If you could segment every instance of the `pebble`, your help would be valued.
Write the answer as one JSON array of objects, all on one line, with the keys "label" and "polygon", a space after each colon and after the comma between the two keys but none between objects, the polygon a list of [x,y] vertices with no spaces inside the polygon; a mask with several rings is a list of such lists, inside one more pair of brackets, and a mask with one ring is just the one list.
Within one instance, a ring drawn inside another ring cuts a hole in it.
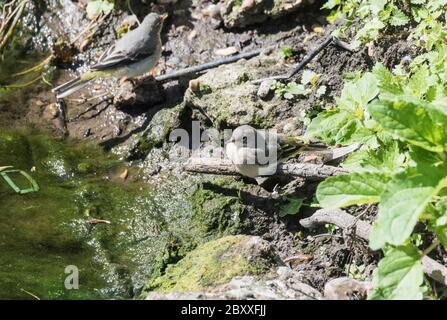
[{"label": "pebble", "polygon": [[238,49],[235,47],[233,46],[221,49],[219,49],[215,50],[215,54],[218,55],[225,56],[229,56],[234,54],[238,52]]},{"label": "pebble", "polygon": [[259,98],[264,99],[267,97],[270,92],[270,87],[273,81],[271,80],[264,80],[260,85],[258,89],[257,94]]},{"label": "pebble", "polygon": [[371,283],[367,281],[360,281],[350,278],[346,277],[342,277],[331,280],[327,282],[324,288],[324,298],[331,300],[351,300],[357,298],[365,298],[372,287]]},{"label": "pebble", "polygon": [[220,16],[220,6],[216,4],[211,4],[206,7],[207,8],[202,9],[201,13],[205,16],[216,17]]}]

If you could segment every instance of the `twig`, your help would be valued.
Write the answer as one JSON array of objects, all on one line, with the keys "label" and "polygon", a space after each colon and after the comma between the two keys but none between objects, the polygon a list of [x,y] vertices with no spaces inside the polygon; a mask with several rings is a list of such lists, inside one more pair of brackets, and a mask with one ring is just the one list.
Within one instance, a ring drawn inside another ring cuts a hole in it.
[{"label": "twig", "polygon": [[32,67],[23,71],[14,74],[11,76],[21,76],[30,73],[34,71],[39,70],[44,67],[44,66],[50,62],[53,56],[51,53],[51,55],[44,59],[43,61]]},{"label": "twig", "polygon": [[164,82],[177,79],[184,76],[197,73],[223,65],[235,62],[242,59],[248,59],[257,56],[263,51],[259,49],[249,52],[243,53],[204,64],[186,68],[164,75],[159,76],[154,79],[160,82]]},{"label": "twig", "polygon": [[31,296],[37,300],[41,300],[38,296],[22,288],[20,288],[21,291]]},{"label": "twig", "polygon": [[346,50],[352,51],[352,49],[346,44],[334,36],[330,35],[319,45],[312,51],[298,64],[294,65],[290,71],[285,74],[274,76],[264,78],[251,81],[254,84],[259,84],[267,80],[287,80],[294,76],[298,72],[301,70],[311,61],[324,49],[330,44],[340,47]]},{"label": "twig", "polygon": [[9,39],[12,35],[14,30],[22,15],[25,7],[29,0],[25,0],[19,4],[19,9],[15,12],[13,21],[12,22],[6,34],[0,42],[0,52],[2,52]]},{"label": "twig", "polygon": [[[340,209],[320,209],[314,213],[311,217],[299,220],[301,225],[306,228],[314,228],[322,224],[331,223],[343,229],[347,229],[355,225],[355,234],[359,237],[365,240],[368,240],[371,227],[370,223],[360,220],[356,221],[356,217],[351,215]],[[422,264],[423,270],[429,277],[447,287],[447,267],[427,256],[422,256]]]},{"label": "twig", "polygon": [[[311,180],[321,180],[331,176],[347,173],[347,170],[337,167],[324,165],[305,163],[279,163],[275,175],[294,176],[302,177]],[[195,157],[189,159],[184,169],[189,172],[224,175],[240,175],[236,168],[230,160],[217,158],[203,157],[204,158]]]}]

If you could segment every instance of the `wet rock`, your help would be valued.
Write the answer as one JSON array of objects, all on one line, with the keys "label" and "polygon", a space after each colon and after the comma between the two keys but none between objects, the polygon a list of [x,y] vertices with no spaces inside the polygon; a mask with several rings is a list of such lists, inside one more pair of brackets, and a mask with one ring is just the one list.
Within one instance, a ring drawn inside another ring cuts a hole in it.
[{"label": "wet rock", "polygon": [[275,251],[270,243],[256,236],[239,235],[235,236],[228,236],[205,243],[187,254],[184,258],[174,265],[169,265],[166,269],[165,274],[148,282],[145,291],[149,293],[148,298],[155,297],[151,291],[160,292],[176,292],[199,291],[212,287],[227,283],[234,277],[248,275],[259,276],[268,272],[272,267],[278,263],[279,259]]},{"label": "wet rock", "polygon": [[164,93],[162,89],[158,83],[152,77],[148,77],[141,82],[135,85],[129,80],[125,81],[120,85],[116,94],[115,94],[113,103],[117,109],[123,109],[128,108],[134,106],[141,106],[143,105],[149,107],[159,103],[164,100]]},{"label": "wet rock", "polygon": [[271,0],[267,1],[263,0],[225,0],[222,4],[220,12],[225,26],[229,28],[236,27],[242,28],[248,25],[262,22],[270,18],[278,18],[283,16],[288,13],[295,11],[302,7],[302,5],[314,1],[296,0]]},{"label": "wet rock", "polygon": [[181,127],[182,117],[185,110],[184,105],[181,104],[173,108],[162,109],[157,112],[152,118],[147,128],[139,138],[134,147],[131,148],[128,158],[131,159],[142,159],[155,147],[161,147],[167,140],[169,133],[174,129]]},{"label": "wet rock", "polygon": [[[229,126],[237,126],[248,123],[258,127],[271,127],[277,110],[287,108],[288,102],[282,99],[272,99],[268,101],[262,100],[258,94],[258,86],[252,84],[249,80],[259,78],[268,74],[278,73],[284,67],[283,62],[274,57],[269,57],[264,56],[247,60],[242,60],[234,64],[222,66],[216,69],[211,70],[191,83],[185,94],[185,103],[192,108],[197,110],[206,115],[206,120],[211,120],[216,127]],[[199,118],[202,116],[198,113]]]},{"label": "wet rock", "polygon": [[368,292],[372,287],[370,282],[366,281],[359,281],[351,278],[345,277],[340,277],[327,282],[324,288],[324,295],[325,299],[334,300],[357,300],[366,298]]},{"label": "wet rock", "polygon": [[167,293],[151,292],[145,297],[150,300],[177,299],[218,299],[241,300],[249,300],[253,299],[262,300],[283,300],[287,299],[300,300],[308,300],[321,299],[322,297],[320,293],[310,286],[299,281],[295,272],[287,267],[280,267],[266,279],[260,279],[253,276],[246,276],[234,277],[229,283],[205,290],[197,292],[171,292]]}]

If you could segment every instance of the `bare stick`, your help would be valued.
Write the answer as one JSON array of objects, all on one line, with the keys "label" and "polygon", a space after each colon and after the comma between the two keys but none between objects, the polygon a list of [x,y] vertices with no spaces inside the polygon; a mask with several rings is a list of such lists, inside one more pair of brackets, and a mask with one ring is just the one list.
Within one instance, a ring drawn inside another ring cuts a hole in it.
[{"label": "bare stick", "polygon": [[[337,167],[324,165],[305,163],[279,163],[277,168],[276,175],[294,176],[301,177],[311,180],[321,180],[331,176],[347,173],[347,170]],[[231,161],[226,159],[212,158],[198,158],[190,158],[184,169],[190,172],[210,174],[227,175],[241,175]]]},{"label": "bare stick", "polygon": [[159,76],[154,79],[160,82],[164,82],[172,80],[177,79],[184,76],[201,72],[210,69],[215,68],[221,65],[232,63],[242,59],[248,59],[259,55],[263,51],[259,49],[249,52],[243,53],[211,62],[183,69],[164,75]]},{"label": "bare stick", "polygon": [[306,56],[300,63],[293,66],[291,70],[285,74],[268,77],[251,81],[254,84],[259,84],[267,80],[287,80],[294,76],[298,72],[301,70],[321,52],[325,48],[330,44],[340,47],[346,50],[352,51],[352,49],[346,44],[334,36],[330,35],[325,40]]},{"label": "bare stick", "polygon": [[[348,229],[355,226],[355,234],[363,239],[368,240],[371,228],[370,224],[364,221],[355,219],[357,218],[340,209],[320,209],[314,213],[311,217],[299,220],[301,225],[306,228],[312,228],[329,223],[337,226],[343,229]],[[447,267],[427,256],[422,257],[422,264],[424,272],[432,279],[446,286],[447,286]]]}]

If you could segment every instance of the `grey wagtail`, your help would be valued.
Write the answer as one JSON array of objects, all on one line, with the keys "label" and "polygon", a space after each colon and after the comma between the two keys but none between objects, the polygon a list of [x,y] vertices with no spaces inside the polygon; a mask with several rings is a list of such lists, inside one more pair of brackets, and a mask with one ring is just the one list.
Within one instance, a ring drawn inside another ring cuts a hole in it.
[{"label": "grey wagtail", "polygon": [[119,78],[126,77],[130,78],[142,75],[150,71],[157,63],[161,55],[162,45],[160,35],[164,20],[166,19],[167,15],[162,16],[155,13],[150,13],[144,19],[140,26],[133,30],[127,33],[113,45],[104,52],[95,65],[91,66],[87,72],[76,78],[53,89],[53,91],[58,99],[68,96],[84,87],[93,79],[105,77],[112,77]]},{"label": "grey wagtail", "polygon": [[307,138],[288,136],[267,130],[258,130],[248,125],[242,125],[234,130],[231,137],[226,144],[225,151],[226,155],[232,162],[235,166],[238,172],[245,176],[253,178],[275,174],[278,163],[302,155],[314,155],[320,158],[324,162],[335,160],[356,150],[361,146],[358,144],[334,149],[330,149],[324,144],[320,142],[309,141]]}]

